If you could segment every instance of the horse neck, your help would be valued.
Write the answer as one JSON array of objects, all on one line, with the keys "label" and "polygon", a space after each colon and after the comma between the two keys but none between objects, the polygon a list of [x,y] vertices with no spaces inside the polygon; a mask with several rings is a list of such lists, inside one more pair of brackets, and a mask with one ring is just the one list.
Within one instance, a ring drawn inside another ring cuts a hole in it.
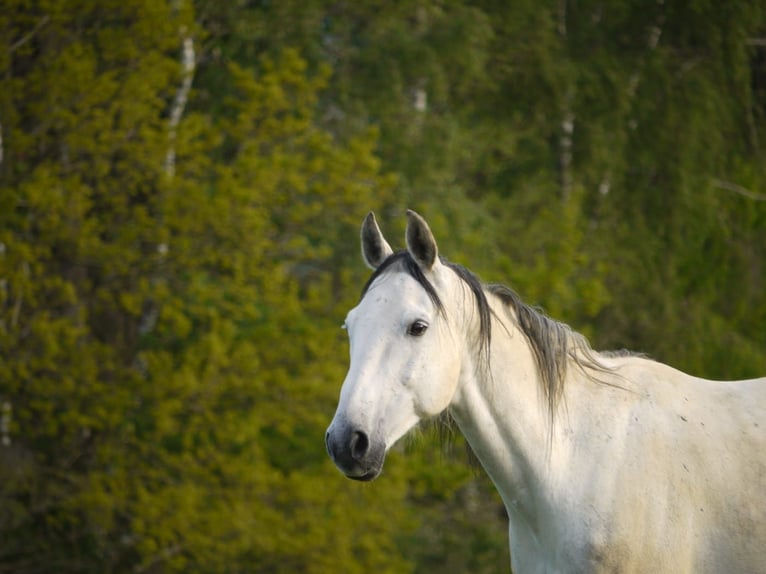
[{"label": "horse neck", "polygon": [[478,363],[478,354],[467,336],[464,365],[459,386],[451,409],[454,418],[481,463],[500,492],[512,522],[524,525],[534,532],[538,530],[540,518],[548,509],[543,508],[550,499],[549,468],[553,449],[558,448],[551,434],[550,418],[538,368],[526,336],[519,330],[510,310],[498,302],[492,300],[494,314],[489,369],[482,369]]}]

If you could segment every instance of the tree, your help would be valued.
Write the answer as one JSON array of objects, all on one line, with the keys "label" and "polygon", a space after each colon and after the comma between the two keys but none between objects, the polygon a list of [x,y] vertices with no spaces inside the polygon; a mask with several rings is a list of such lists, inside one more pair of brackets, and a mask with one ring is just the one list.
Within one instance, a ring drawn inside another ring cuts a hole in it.
[{"label": "tree", "polygon": [[[178,54],[188,32],[195,29],[191,13],[173,4],[148,8],[137,2],[111,7],[44,6],[29,20],[20,4],[7,17],[5,45],[19,44],[6,66],[3,109],[4,157],[2,168],[3,268],[1,397],[12,409],[3,447],[2,571],[236,571],[244,569],[324,572],[337,558],[355,556],[349,570],[401,571],[407,564],[388,555],[394,539],[408,523],[407,517],[381,519],[382,508],[403,507],[393,470],[391,488],[375,493],[351,492],[325,479],[333,471],[321,448],[325,419],[318,405],[329,404],[336,391],[325,383],[342,378],[342,362],[324,343],[340,338],[334,313],[352,298],[337,242],[355,229],[373,193],[385,195],[388,185],[372,153],[375,135],[368,132],[341,145],[318,126],[313,115],[324,76],[310,74],[299,55],[287,51],[279,61],[266,62],[259,77],[232,64],[226,72],[237,95],[224,118],[187,110],[181,122],[169,124],[167,114],[184,79]],[[171,144],[176,158],[170,172],[165,161]],[[317,489],[318,476],[336,487]]]},{"label": "tree", "polygon": [[764,157],[764,10],[757,1],[721,6],[712,2],[491,2],[274,2],[110,2],[8,3],[0,18],[0,533],[0,571],[330,571],[334,570],[500,572],[508,563],[502,507],[489,484],[455,456],[439,454],[438,437],[429,431],[388,456],[385,475],[369,489],[342,479],[325,456],[322,440],[346,368],[342,316],[355,302],[364,277],[356,239],[362,215],[375,208],[391,237],[402,236],[405,206],[427,213],[444,253],[490,280],[511,283],[525,298],[589,335],[597,347],[631,347],[703,376],[744,377],[766,372],[766,335]]}]

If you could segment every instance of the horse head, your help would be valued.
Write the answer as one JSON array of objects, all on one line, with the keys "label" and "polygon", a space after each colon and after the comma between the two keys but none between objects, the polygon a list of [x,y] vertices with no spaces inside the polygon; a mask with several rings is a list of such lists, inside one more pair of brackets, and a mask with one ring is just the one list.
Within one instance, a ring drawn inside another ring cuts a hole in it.
[{"label": "horse head", "polygon": [[337,466],[347,477],[358,480],[373,480],[381,471],[387,450],[420,421],[437,415],[448,407],[457,389],[461,365],[461,353],[450,320],[455,315],[447,312],[443,302],[449,300],[450,290],[457,288],[457,277],[439,258],[437,245],[428,224],[415,212],[409,210],[405,250],[395,254],[383,236],[372,212],[364,220],[361,234],[363,259],[374,271],[358,305],[348,313],[345,323],[350,343],[350,367],[342,387],[336,413],[326,435],[327,451]]}]

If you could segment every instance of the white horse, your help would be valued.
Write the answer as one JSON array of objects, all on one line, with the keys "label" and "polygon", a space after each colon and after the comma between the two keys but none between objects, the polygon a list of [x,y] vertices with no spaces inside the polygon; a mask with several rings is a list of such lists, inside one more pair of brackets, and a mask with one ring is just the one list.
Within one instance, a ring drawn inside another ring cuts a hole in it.
[{"label": "white horse", "polygon": [[509,518],[513,572],[766,573],[766,378],[728,383],[703,380],[639,356],[594,352],[582,336],[525,305],[506,287],[482,285],[470,272],[439,257],[436,243],[425,220],[408,210],[407,249],[394,254],[370,212],[362,226],[363,259],[375,270],[363,291],[361,301],[347,316],[351,363],[326,440],[329,455],[346,477],[370,481],[380,474],[387,450],[417,423],[448,410],[502,496]]}]

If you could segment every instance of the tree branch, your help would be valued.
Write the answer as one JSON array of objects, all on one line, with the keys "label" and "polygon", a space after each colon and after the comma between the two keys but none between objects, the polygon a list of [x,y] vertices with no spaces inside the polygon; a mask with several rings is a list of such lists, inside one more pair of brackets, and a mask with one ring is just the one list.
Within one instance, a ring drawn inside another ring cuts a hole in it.
[{"label": "tree branch", "polygon": [[736,193],[755,201],[766,201],[766,194],[757,193],[735,183],[714,178],[712,181],[713,186],[717,188]]},{"label": "tree branch", "polygon": [[637,68],[629,78],[627,91],[629,99],[634,96],[638,88],[641,78],[641,74],[647,57],[654,52],[658,45],[662,34],[662,28],[664,24],[665,15],[662,9],[665,0],[657,0],[660,11],[654,23],[648,31],[647,38],[647,52],[641,59]]},{"label": "tree branch", "polygon": [[[559,161],[561,196],[564,203],[568,202],[571,195],[573,177],[571,172],[573,137],[576,116],[573,110],[575,91],[574,85],[570,83],[566,90],[562,104],[562,117],[560,122],[559,145]],[[567,6],[567,0],[558,0],[558,32],[564,44],[566,42],[567,32],[566,20]]]},{"label": "tree branch", "polygon": [[0,443],[3,446],[9,446],[11,443],[10,432],[9,434],[12,412],[12,406],[9,400],[4,400],[0,406]]},{"label": "tree branch", "polygon": [[9,48],[9,52],[11,53],[17,50],[27,42],[44,26],[50,21],[49,15],[44,15],[37,23],[32,30],[31,30],[21,38],[12,44]]},{"label": "tree branch", "polygon": [[176,544],[163,549],[153,557],[147,561],[134,567],[134,572],[138,573],[142,573],[152,569],[159,564],[183,551],[183,546],[180,544]]},{"label": "tree branch", "polygon": [[[647,32],[646,39],[646,52],[640,57],[636,67],[628,78],[625,92],[627,95],[627,125],[630,130],[634,130],[637,126],[637,122],[633,116],[631,108],[633,100],[639,87],[643,70],[649,57],[658,47],[662,34],[665,21],[664,4],[665,0],[656,0],[659,12]],[[608,168],[602,178],[599,188],[599,193],[603,196],[607,195],[611,188],[611,168]]]},{"label": "tree branch", "polygon": [[571,194],[573,180],[571,171],[572,157],[573,135],[575,123],[575,115],[571,109],[571,97],[566,97],[566,109],[560,125],[559,146],[560,182],[563,202],[567,202]]}]

